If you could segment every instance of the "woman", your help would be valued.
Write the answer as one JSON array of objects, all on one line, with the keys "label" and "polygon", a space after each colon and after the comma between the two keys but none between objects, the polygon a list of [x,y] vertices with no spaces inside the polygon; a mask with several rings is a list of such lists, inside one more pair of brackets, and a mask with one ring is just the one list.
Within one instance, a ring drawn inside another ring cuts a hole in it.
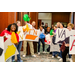
[{"label": "woman", "polygon": [[[0,36],[4,36],[4,42],[9,38],[11,37],[12,32],[15,32],[16,37],[18,42],[19,42],[19,37],[17,33],[16,33],[18,29],[17,25],[11,24],[7,27],[7,29],[3,31],[0,35]],[[18,43],[13,43],[16,45],[18,45]],[[9,59],[8,61],[10,61]]]},{"label": "woman", "polygon": [[[67,54],[69,54],[69,43],[67,43],[65,44],[65,50],[64,51],[62,51],[62,59],[63,59],[63,62],[66,62],[66,56],[67,56]],[[74,26],[74,25],[70,23],[68,24],[68,27],[67,27],[69,31],[71,31]],[[70,58],[70,62],[72,62],[71,55],[69,55],[69,58]],[[69,32],[70,33],[70,32]],[[71,34],[70,35],[71,35]]]},{"label": "woman", "polygon": [[52,40],[51,46],[52,58],[53,58],[58,54],[57,58],[61,58],[58,56],[60,56],[59,49],[59,44],[56,44],[55,41],[55,36],[57,28],[58,27],[54,26],[54,30]]},{"label": "woman", "polygon": [[43,49],[43,53],[45,53],[45,44],[44,40],[45,40],[44,30],[42,26],[41,25],[39,31],[39,35],[38,48],[38,55],[40,55],[40,41],[42,43]]}]

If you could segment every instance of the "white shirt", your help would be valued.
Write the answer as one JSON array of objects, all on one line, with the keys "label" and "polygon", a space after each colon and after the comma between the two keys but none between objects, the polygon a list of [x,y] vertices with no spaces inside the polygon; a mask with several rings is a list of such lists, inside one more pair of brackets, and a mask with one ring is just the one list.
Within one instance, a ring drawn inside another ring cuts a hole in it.
[{"label": "white shirt", "polygon": [[41,31],[39,28],[39,35],[42,33],[44,33],[44,29]]}]

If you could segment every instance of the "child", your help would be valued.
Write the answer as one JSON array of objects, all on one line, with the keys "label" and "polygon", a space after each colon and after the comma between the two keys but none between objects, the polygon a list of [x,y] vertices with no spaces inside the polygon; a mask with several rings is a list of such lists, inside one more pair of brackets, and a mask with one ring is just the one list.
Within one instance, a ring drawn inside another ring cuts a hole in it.
[{"label": "child", "polygon": [[[9,38],[11,37],[12,32],[15,32],[17,40],[19,43],[19,37],[17,33],[16,33],[18,29],[17,25],[11,24],[7,27],[7,30],[4,30],[0,35],[0,36],[4,36],[4,42]],[[7,61],[11,61],[11,58],[7,60]],[[18,45],[18,43],[14,43],[16,45]]]},{"label": "child", "polygon": [[38,56],[40,53],[40,40],[42,42],[43,48],[43,53],[45,53],[45,44],[44,40],[45,40],[44,30],[42,26],[40,26],[39,32],[39,36],[38,49]]}]

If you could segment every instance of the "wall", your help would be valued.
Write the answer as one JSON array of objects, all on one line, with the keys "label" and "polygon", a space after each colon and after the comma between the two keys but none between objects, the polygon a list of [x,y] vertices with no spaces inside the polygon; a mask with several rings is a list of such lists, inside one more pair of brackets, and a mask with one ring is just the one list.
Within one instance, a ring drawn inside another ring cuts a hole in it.
[{"label": "wall", "polygon": [[70,12],[53,12],[52,15],[52,24],[55,22],[65,22],[69,23],[70,19]]},{"label": "wall", "polygon": [[17,20],[17,12],[0,12],[0,33],[6,28],[7,28],[8,25],[16,22]]}]

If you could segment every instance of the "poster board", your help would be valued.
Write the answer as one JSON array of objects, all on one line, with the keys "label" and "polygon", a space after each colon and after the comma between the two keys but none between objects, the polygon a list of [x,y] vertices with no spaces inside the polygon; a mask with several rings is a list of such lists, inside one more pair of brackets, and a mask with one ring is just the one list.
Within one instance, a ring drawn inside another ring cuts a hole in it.
[{"label": "poster board", "polygon": [[69,47],[69,54],[75,54],[75,36],[70,36],[70,40],[69,38],[70,43],[68,44],[70,44]]}]

